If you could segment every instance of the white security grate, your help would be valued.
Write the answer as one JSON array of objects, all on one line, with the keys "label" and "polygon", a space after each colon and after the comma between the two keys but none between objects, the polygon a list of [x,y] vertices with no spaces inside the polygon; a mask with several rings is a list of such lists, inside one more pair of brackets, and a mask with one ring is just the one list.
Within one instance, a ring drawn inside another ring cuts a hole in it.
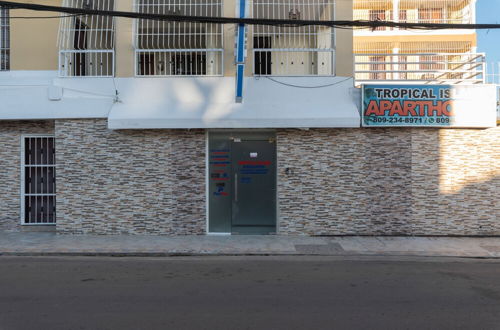
[{"label": "white security grate", "polygon": [[23,143],[22,176],[23,180],[22,193],[22,223],[26,225],[43,224],[56,224],[56,219],[55,215],[56,209],[56,190],[55,173],[56,169],[55,158],[55,144],[54,137],[44,136],[30,137],[23,137]]},{"label": "white security grate", "polygon": [[[59,36],[59,67],[60,75],[66,77],[81,77],[85,76],[96,77],[108,77],[114,75],[114,64],[115,58],[114,54],[115,34],[115,19],[107,16],[85,15],[61,17]],[[63,6],[67,7],[100,10],[114,10],[114,0],[64,0]]]},{"label": "white security grate", "polygon": [[[299,26],[253,26],[253,47],[254,75],[294,76],[315,75],[335,75],[335,52],[334,29],[329,27]],[[253,0],[250,7],[252,18],[269,19],[333,20],[335,16],[335,0]]]},{"label": "white security grate", "polygon": [[10,70],[10,29],[9,10],[5,8],[0,8],[0,71]]},{"label": "white security grate", "polygon": [[[223,25],[202,23],[156,21],[152,20],[136,19],[135,37],[136,59],[136,76],[217,76],[223,74]],[[222,0],[135,0],[135,11],[141,13],[157,14],[219,17],[223,17],[223,7]]]}]

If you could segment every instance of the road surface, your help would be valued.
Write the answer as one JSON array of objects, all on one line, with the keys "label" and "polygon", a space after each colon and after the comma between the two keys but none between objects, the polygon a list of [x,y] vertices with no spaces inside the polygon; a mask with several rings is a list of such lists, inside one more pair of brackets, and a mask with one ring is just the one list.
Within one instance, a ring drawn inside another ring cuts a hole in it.
[{"label": "road surface", "polygon": [[195,257],[161,258],[53,257],[4,257],[0,258],[0,330],[56,329],[146,329],[217,329],[414,329],[500,329],[500,262],[495,260],[367,257],[363,258],[327,257]]}]

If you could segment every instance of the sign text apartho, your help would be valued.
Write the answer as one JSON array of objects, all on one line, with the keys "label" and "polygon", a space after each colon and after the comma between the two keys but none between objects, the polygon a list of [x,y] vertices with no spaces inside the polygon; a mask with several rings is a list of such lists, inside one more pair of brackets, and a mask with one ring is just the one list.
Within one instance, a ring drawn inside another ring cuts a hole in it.
[{"label": "sign text apartho", "polygon": [[454,92],[451,86],[422,86],[371,85],[363,87],[363,126],[451,126],[453,122],[454,112]]}]

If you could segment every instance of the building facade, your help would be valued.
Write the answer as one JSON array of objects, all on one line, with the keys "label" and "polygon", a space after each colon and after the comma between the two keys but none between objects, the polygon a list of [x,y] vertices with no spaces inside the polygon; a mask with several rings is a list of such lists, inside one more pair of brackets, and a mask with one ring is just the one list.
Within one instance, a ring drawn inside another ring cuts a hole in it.
[{"label": "building facade", "polygon": [[[355,76],[358,84],[367,83],[374,81],[390,81],[423,83],[474,84],[484,84],[486,71],[485,53],[477,53],[477,39],[475,30],[460,29],[422,30],[386,27],[380,27],[373,30],[367,29],[359,29],[354,31]],[[354,0],[354,18],[361,20],[388,20],[403,23],[475,24],[475,0]]]},{"label": "building facade", "polygon": [[[460,128],[418,127],[361,127],[363,114],[360,89],[355,87],[354,74],[358,77],[358,37],[350,30],[321,27],[273,26],[241,26],[199,23],[182,23],[98,16],[64,16],[59,19],[18,20],[2,14],[0,94],[0,231],[53,230],[63,234],[152,234],[175,235],[232,234],[327,235],[499,235],[500,131],[495,124],[495,110],[485,112],[485,121],[474,122],[474,109],[469,104]],[[231,0],[122,0],[49,0],[46,4],[89,9],[177,15],[325,20],[349,20],[358,15],[358,5],[349,1],[254,0],[241,7]],[[441,83],[453,85],[467,79],[447,67],[449,78]],[[44,13],[10,9],[11,16],[48,16]],[[388,81],[388,76],[382,77],[369,72],[368,80]],[[490,90],[477,76],[467,81]],[[408,57],[406,61],[435,61],[420,54],[418,60]],[[474,46],[474,33],[465,37],[464,42]],[[432,8],[423,17],[437,18]],[[485,100],[485,109],[497,100]],[[415,83],[429,82],[421,76]]]}]

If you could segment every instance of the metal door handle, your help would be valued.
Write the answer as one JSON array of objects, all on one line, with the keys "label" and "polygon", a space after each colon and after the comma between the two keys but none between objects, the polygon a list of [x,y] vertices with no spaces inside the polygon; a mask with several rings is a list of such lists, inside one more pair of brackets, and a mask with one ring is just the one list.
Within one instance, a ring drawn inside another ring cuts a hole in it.
[{"label": "metal door handle", "polygon": [[238,199],[238,176],[236,172],[235,175],[235,180],[234,178],[235,182],[234,186],[235,188],[235,200],[237,203]]}]

